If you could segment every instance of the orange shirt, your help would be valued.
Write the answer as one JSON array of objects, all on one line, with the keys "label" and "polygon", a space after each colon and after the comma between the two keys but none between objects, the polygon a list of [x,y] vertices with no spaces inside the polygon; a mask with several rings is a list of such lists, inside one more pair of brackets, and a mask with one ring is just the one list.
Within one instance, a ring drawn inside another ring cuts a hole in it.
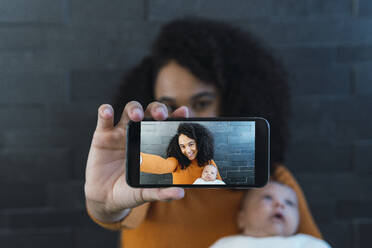
[{"label": "orange shirt", "polygon": [[[223,236],[233,235],[239,233],[237,225],[237,215],[243,194],[243,190],[220,189],[185,189],[186,193],[184,198],[180,200],[168,202],[157,202],[147,203],[131,210],[130,214],[122,221],[114,223],[102,223],[91,216],[95,222],[104,227],[113,230],[121,230],[122,234],[121,245],[126,248],[137,247],[181,247],[207,247]],[[283,166],[278,166],[271,178],[292,187],[296,191],[299,203],[300,221],[297,232],[311,235],[321,239],[321,235],[312,217],[307,205],[303,192],[294,178],[288,170]]]},{"label": "orange shirt", "polygon": [[[198,164],[196,159],[192,160],[190,165],[186,169],[182,169],[176,158],[170,157],[165,159],[160,156],[151,154],[143,153],[141,152],[142,159],[142,163],[139,169],[143,172],[155,174],[159,174],[172,173],[173,179],[173,184],[193,184],[194,181],[202,176],[202,172],[205,166],[200,167]],[[218,168],[212,159],[209,164],[211,164],[217,168],[217,179],[222,180],[218,170]]]}]

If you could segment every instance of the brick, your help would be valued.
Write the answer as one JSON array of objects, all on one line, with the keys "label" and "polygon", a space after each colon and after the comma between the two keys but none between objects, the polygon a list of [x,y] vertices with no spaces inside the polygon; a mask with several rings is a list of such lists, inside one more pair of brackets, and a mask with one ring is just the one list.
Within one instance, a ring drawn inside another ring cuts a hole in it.
[{"label": "brick", "polygon": [[324,173],[320,174],[308,173],[297,173],[296,170],[291,170],[294,174],[300,185],[305,193],[308,202],[317,203],[328,203],[342,201],[352,201],[356,202],[371,198],[370,197],[370,192],[372,187],[372,183],[368,177],[362,177],[356,174],[348,173],[336,173],[328,174]]},{"label": "brick", "polygon": [[372,160],[372,153],[371,155],[372,147],[372,140],[368,140],[364,141],[357,141],[354,147],[354,159],[355,167],[358,173],[362,175],[368,175],[372,173],[372,169],[370,165]]},{"label": "brick", "polygon": [[290,146],[289,152],[287,156],[288,160],[286,165],[292,168],[296,168],[296,171],[299,172],[318,173],[352,171],[352,149],[351,145],[345,145],[337,143],[331,143],[313,142],[309,141],[307,142],[292,143]]},{"label": "brick", "polygon": [[118,247],[119,241],[119,232],[114,232],[101,228],[97,229],[87,228],[77,228],[73,230],[74,240],[74,246],[72,247],[88,247],[92,248],[111,247]]},{"label": "brick", "polygon": [[140,20],[144,19],[144,1],[131,1],[127,0],[123,1],[115,0],[110,2],[110,4],[106,4],[101,1],[97,0],[91,1],[89,5],[86,5],[86,1],[81,0],[70,1],[69,12],[70,20],[74,22],[82,21],[86,21],[91,19],[103,21],[114,21],[119,22],[125,20]]},{"label": "brick", "polygon": [[8,248],[12,248],[25,247],[30,246],[31,243],[33,247],[44,248],[50,248],[52,243],[52,247],[58,248],[73,247],[72,234],[69,229],[45,229],[41,230],[36,230],[4,231],[0,231],[0,241],[3,246]]},{"label": "brick", "polygon": [[4,228],[8,228],[9,223],[8,216],[7,214],[0,212],[0,230]]},{"label": "brick", "polygon": [[228,143],[228,136],[220,135],[215,137],[214,136],[214,141],[216,146],[219,145],[217,146],[221,146],[225,144],[227,145]]},{"label": "brick", "polygon": [[330,222],[321,222],[317,223],[323,236],[325,241],[329,243],[331,247],[335,247],[346,248],[353,247],[353,236],[352,227],[351,223],[348,222],[344,220],[334,220]]},{"label": "brick", "polygon": [[356,244],[355,244],[357,248],[368,247],[368,246],[370,243],[370,237],[372,229],[372,220],[371,218],[367,219],[368,218],[364,218],[362,219],[357,219],[354,223],[355,227],[356,225],[356,230],[355,232],[356,236],[355,238]]},{"label": "brick", "polygon": [[178,0],[176,1],[149,1],[149,20],[153,21],[164,20],[169,20],[181,16],[193,15],[205,17],[232,20],[239,20],[258,17],[267,17],[272,18],[284,16],[306,17],[309,16],[345,16],[350,14],[350,3],[345,0],[337,4],[329,2],[325,2],[320,0],[314,1],[306,1],[299,4],[289,0],[278,2],[274,0],[252,1],[235,0],[228,3],[222,0],[216,1],[209,0],[199,1],[194,0],[185,5],[183,1]]},{"label": "brick", "polygon": [[1,201],[0,202],[0,209],[21,208],[41,207],[45,206],[46,196],[45,185],[40,184],[20,183],[0,183],[0,199],[6,199]]},{"label": "brick", "polygon": [[139,62],[141,58],[147,54],[147,50],[146,47],[135,47],[127,46],[123,50],[123,43],[120,46],[112,49],[102,49],[102,47],[87,47],[83,49],[69,49],[65,50],[61,47],[37,51],[2,51],[2,56],[0,56],[0,73],[16,73],[20,72],[37,73],[62,73],[69,70],[72,68],[78,70],[90,70],[94,69],[105,70],[121,70],[126,71],[135,64]]},{"label": "brick", "polygon": [[96,104],[101,104],[105,102],[111,103],[115,96],[116,96],[123,73],[118,71],[104,71],[100,72],[96,71],[73,71],[71,74],[71,91],[72,101],[77,102],[84,102],[88,101],[98,103]]},{"label": "brick", "polygon": [[372,218],[371,207],[372,209],[372,201],[369,199],[364,199],[366,200],[354,201],[342,200],[337,203],[336,214],[337,212],[337,217],[345,219],[358,218]]},{"label": "brick", "polygon": [[323,95],[327,94],[338,95],[347,95],[351,92],[349,79],[350,77],[350,70],[349,66],[345,65],[334,65],[318,66],[303,66],[293,67],[290,72],[291,76],[289,81],[291,92],[294,96],[307,95]]},{"label": "brick", "polygon": [[213,159],[215,160],[219,160],[222,161],[226,160],[226,155],[223,153],[217,151],[219,150],[217,150]]},{"label": "brick", "polygon": [[73,179],[78,180],[86,179],[85,178],[85,173],[86,165],[90,147],[90,140],[89,143],[83,144],[82,145],[78,147],[74,147],[73,152]]},{"label": "brick", "polygon": [[59,211],[48,209],[28,209],[26,210],[13,210],[9,215],[9,227],[13,229],[26,228],[51,228],[72,227],[70,226],[79,227],[94,227],[95,225],[88,215],[85,209],[77,211],[67,211],[63,210]]},{"label": "brick", "polygon": [[51,102],[66,101],[69,99],[68,84],[66,74],[43,74],[20,73],[16,74],[1,74],[0,79],[0,88],[2,89],[0,92],[0,103],[38,103]]},{"label": "brick", "polygon": [[72,170],[71,166],[72,162],[72,158],[69,149],[33,149],[9,149],[0,151],[0,160],[2,161],[2,165],[0,168],[0,181],[5,182],[37,182],[56,181],[68,179],[72,177]]},{"label": "brick", "polygon": [[230,161],[239,161],[245,163],[251,160],[253,158],[251,157],[246,154],[242,154],[240,155],[226,155],[227,160]]},{"label": "brick", "polygon": [[244,144],[248,145],[254,142],[254,135],[252,135],[246,134],[248,135],[233,136],[229,135],[228,138],[228,143],[231,144],[235,145],[236,144]]},{"label": "brick", "polygon": [[227,175],[228,178],[231,179],[239,179],[253,176],[252,173],[248,172],[228,172]]},{"label": "brick", "polygon": [[372,73],[370,69],[372,65],[372,63],[365,63],[357,65],[356,74],[356,92],[357,94],[366,95],[371,95],[372,93]]},{"label": "brick", "polygon": [[295,67],[296,68],[300,66],[304,67],[309,66],[328,66],[332,63],[338,59],[338,51],[335,47],[331,45],[313,46],[304,46],[293,46],[287,47],[279,46],[273,48],[273,53],[276,57],[281,59],[286,67],[287,68],[291,68]]},{"label": "brick", "polygon": [[85,203],[84,184],[84,180],[76,181],[53,182],[49,183],[47,187],[47,205],[54,209],[73,210],[85,210]]},{"label": "brick", "polygon": [[[49,147],[58,148],[64,148],[74,146],[74,147],[83,146],[89,146],[93,135],[94,130],[85,129],[81,129],[57,128],[41,128],[25,129],[16,129],[0,131],[0,140],[7,144],[7,148],[15,148],[13,147],[22,148],[32,148],[36,147],[41,148],[51,148]],[[75,138],[79,136],[79,139]]]},{"label": "brick", "polygon": [[330,201],[324,202],[318,202],[308,201],[309,206],[311,213],[314,218],[316,223],[332,222],[332,221],[336,219],[336,212],[335,214],[336,208],[336,202],[331,200]]},{"label": "brick", "polygon": [[141,172],[140,179],[140,183],[143,184],[158,184],[162,183],[167,184],[172,184],[173,180],[172,174],[170,173],[158,175],[157,174],[153,174],[145,173]]},{"label": "brick", "polygon": [[368,30],[372,23],[370,19],[353,19],[342,17],[333,17],[329,16],[326,18],[320,18],[316,20],[312,18],[306,19],[292,18],[268,19],[268,18],[250,21],[241,21],[235,23],[239,26],[250,31],[271,46],[307,46],[311,47],[328,45],[327,46],[343,45],[347,46],[361,44],[367,44],[371,42],[372,37]]},{"label": "brick", "polygon": [[372,119],[369,113],[370,106],[372,106],[372,98],[365,96],[352,97],[340,96],[313,96],[309,97],[294,97],[292,102],[293,112],[293,118],[290,126],[294,143],[299,143],[305,140],[308,142],[313,141],[320,142],[330,142],[349,143],[356,139],[367,139],[372,136],[372,130],[369,128],[372,123]]},{"label": "brick", "polygon": [[96,125],[97,121],[97,113],[99,104],[89,103],[52,103],[47,106],[47,112],[48,126],[56,128],[71,128],[78,129],[85,128],[91,130],[95,130]]},{"label": "brick", "polygon": [[39,27],[22,27],[15,26],[11,27],[0,27],[0,37],[3,37],[0,41],[0,49],[15,50],[19,50],[42,49],[46,47],[45,33],[46,33],[44,29]]},{"label": "brick", "polygon": [[23,23],[27,22],[36,23],[63,23],[65,20],[65,1],[61,0],[51,2],[47,0],[6,0],[2,2],[0,10],[0,22],[7,23]]},{"label": "brick", "polygon": [[359,6],[358,11],[358,16],[363,17],[371,17],[372,15],[372,3],[370,1],[366,0],[359,0],[358,3]]},{"label": "brick", "polygon": [[146,135],[141,136],[141,144],[148,145],[157,145],[162,144],[162,140],[161,136],[158,135],[158,133],[154,133],[150,136],[151,135],[148,135],[144,136]]},{"label": "brick", "polygon": [[252,124],[245,122],[244,125],[236,126],[238,125],[230,125],[229,130],[231,133],[236,135],[243,134],[243,135],[246,134],[253,133],[253,135],[255,130],[253,125],[254,124]]},{"label": "brick", "polygon": [[[83,21],[69,23],[68,25],[60,26],[48,30],[46,34],[46,39],[48,44],[52,44],[56,47],[64,51],[72,51],[85,50],[95,48],[101,54],[107,52],[113,57],[117,54],[121,54],[123,50],[137,48],[149,48],[151,42],[157,33],[160,27],[160,24],[152,24],[142,21],[128,21],[111,23],[107,23],[102,20],[96,19],[89,20],[89,22]],[[123,44],[125,44],[125,49],[123,49]],[[106,63],[108,61],[102,61]]]},{"label": "brick", "polygon": [[344,63],[349,62],[353,62],[368,61],[372,59],[372,46],[367,44],[354,44],[356,45],[340,46],[337,48],[337,52],[335,57],[335,61]]},{"label": "brick", "polygon": [[45,107],[40,104],[14,104],[10,105],[6,104],[0,104],[0,127],[4,130],[12,130],[20,128],[29,128],[27,129],[45,127],[46,123],[45,116]]}]

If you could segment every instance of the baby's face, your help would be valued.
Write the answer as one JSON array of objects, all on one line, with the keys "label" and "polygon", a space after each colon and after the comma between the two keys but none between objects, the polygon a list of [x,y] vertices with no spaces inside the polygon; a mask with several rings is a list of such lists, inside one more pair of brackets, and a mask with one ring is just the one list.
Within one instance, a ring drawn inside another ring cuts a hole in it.
[{"label": "baby's face", "polygon": [[212,165],[207,165],[203,170],[202,175],[202,179],[206,181],[212,181],[216,180],[217,174],[217,169]]},{"label": "baby's face", "polygon": [[256,189],[249,192],[243,201],[243,206],[238,216],[238,224],[244,235],[259,237],[272,236],[288,236],[293,235],[296,231],[298,226],[299,220],[298,204],[295,191],[289,187],[275,182],[269,182],[263,189]]}]

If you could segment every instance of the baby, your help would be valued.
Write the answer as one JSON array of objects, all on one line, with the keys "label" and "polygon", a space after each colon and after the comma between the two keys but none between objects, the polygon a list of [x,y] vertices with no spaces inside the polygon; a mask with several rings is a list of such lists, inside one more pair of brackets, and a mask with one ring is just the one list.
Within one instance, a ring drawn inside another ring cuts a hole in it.
[{"label": "baby", "polygon": [[193,184],[225,184],[223,181],[216,179],[217,175],[217,169],[215,166],[211,165],[206,165],[203,170],[202,175],[202,177],[195,180]]},{"label": "baby", "polygon": [[299,215],[297,197],[295,191],[291,188],[278,182],[270,181],[266,186],[260,189],[255,189],[249,190],[243,198],[241,208],[238,214],[238,226],[241,230],[242,234],[222,238],[215,243],[209,248],[227,248],[248,247],[253,248],[264,247],[289,248],[293,247],[320,248],[331,248],[325,241],[303,234],[295,234],[299,223]]}]

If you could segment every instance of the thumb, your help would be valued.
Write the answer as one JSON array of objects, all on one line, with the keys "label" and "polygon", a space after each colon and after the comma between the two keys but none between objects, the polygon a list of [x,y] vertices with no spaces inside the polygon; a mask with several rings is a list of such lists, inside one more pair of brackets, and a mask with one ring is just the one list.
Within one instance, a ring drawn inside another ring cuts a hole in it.
[{"label": "thumb", "polygon": [[142,195],[144,200],[147,201],[155,201],[157,200],[164,201],[176,200],[184,198],[185,192],[183,188],[173,187],[169,187],[171,188],[164,188],[158,189],[160,188],[154,189],[143,189]]}]

